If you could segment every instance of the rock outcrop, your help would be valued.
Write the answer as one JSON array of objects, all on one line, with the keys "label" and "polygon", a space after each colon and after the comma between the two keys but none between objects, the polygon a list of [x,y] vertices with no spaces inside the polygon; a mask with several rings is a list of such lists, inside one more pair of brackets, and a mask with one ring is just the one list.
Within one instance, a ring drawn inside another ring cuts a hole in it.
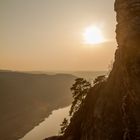
[{"label": "rock outcrop", "polygon": [[70,124],[61,140],[140,140],[140,0],[115,0],[115,10],[117,13],[117,21],[118,23],[116,27],[116,37],[118,45],[115,55],[115,61],[111,72],[107,80],[94,86],[88,94],[82,107],[76,112],[71,120]]},{"label": "rock outcrop", "polygon": [[61,140],[62,137],[58,136],[60,137],[56,136],[51,137],[44,139],[46,140]]}]

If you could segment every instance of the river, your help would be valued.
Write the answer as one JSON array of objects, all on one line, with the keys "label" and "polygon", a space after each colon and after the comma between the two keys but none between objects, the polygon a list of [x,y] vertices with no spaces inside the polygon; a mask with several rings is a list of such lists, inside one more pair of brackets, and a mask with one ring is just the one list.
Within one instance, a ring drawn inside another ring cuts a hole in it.
[{"label": "river", "polygon": [[69,112],[70,108],[70,106],[66,107],[61,109],[55,110],[51,113],[53,114],[50,114],[48,118],[47,118],[37,126],[34,128],[29,132],[22,138],[19,140],[43,140],[44,138],[56,135],[58,135],[58,134],[60,130],[60,125],[65,117],[68,117]]}]

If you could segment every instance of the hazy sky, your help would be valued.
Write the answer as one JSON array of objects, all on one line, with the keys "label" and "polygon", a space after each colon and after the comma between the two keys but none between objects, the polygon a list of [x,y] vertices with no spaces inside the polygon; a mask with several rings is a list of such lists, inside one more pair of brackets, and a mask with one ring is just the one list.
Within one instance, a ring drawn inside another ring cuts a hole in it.
[{"label": "hazy sky", "polygon": [[[116,24],[114,8],[114,0],[0,0],[0,69],[25,70],[45,70],[49,71],[54,70],[61,70],[65,71],[70,70],[107,70],[109,63],[113,60],[114,54],[114,50],[116,49],[115,36],[115,24]],[[85,29],[91,25],[96,25],[102,30],[104,37],[109,41],[99,45],[89,45],[83,44],[83,33]]]}]

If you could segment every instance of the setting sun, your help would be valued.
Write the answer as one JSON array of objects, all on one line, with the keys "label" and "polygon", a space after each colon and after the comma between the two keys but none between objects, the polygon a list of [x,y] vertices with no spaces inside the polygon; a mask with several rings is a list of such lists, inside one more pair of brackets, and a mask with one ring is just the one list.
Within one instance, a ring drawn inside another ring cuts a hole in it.
[{"label": "setting sun", "polygon": [[90,26],[86,28],[83,34],[84,39],[84,43],[87,44],[99,44],[105,41],[104,37],[101,30],[99,30],[101,29],[96,26]]}]

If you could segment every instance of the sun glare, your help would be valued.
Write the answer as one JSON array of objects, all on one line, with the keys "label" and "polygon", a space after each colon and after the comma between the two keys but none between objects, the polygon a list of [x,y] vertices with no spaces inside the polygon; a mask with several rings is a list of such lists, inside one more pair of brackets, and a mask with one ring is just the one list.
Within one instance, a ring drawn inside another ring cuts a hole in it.
[{"label": "sun glare", "polygon": [[92,44],[90,45],[95,44],[99,44],[105,42],[105,40],[101,30],[99,30],[101,29],[96,26],[90,26],[86,28],[83,34],[84,40],[84,44]]}]

